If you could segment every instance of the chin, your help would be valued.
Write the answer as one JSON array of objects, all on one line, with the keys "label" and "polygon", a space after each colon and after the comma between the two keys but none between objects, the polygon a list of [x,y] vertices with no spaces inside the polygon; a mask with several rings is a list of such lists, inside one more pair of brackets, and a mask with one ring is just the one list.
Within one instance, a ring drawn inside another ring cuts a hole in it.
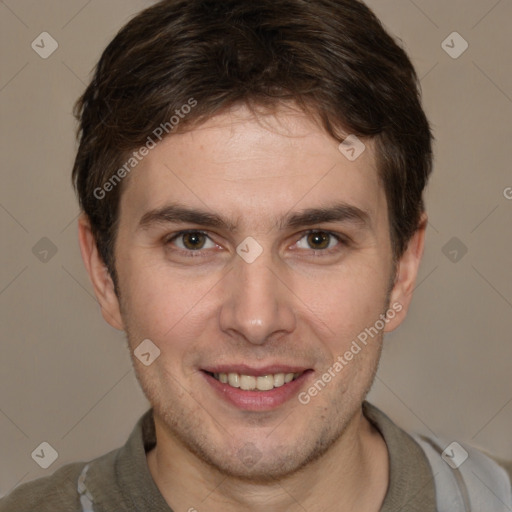
[{"label": "chin", "polygon": [[[324,423],[322,430],[297,437],[295,443],[290,444],[291,440],[287,439],[288,445],[265,444],[265,437],[258,444],[250,442],[229,440],[215,443],[207,435],[195,436],[190,432],[186,434],[179,432],[174,433],[186,447],[191,452],[202,462],[221,475],[249,483],[265,485],[272,484],[292,476],[322,457],[341,436],[344,429],[340,428],[336,430],[329,429]],[[227,441],[229,447],[224,446]]]}]

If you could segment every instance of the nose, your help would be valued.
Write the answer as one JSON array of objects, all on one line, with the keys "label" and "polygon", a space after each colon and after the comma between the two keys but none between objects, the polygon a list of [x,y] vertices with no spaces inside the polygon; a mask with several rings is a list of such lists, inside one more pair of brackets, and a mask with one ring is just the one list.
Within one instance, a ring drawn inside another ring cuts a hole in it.
[{"label": "nose", "polygon": [[255,262],[248,263],[241,258],[237,258],[234,269],[226,276],[225,284],[225,294],[221,308],[219,321],[221,330],[236,340],[241,339],[255,345],[262,345],[271,339],[278,338],[282,335],[293,332],[296,325],[296,316],[293,306],[293,293],[287,286],[284,276],[279,276],[278,266],[272,263],[271,259],[265,251]]}]

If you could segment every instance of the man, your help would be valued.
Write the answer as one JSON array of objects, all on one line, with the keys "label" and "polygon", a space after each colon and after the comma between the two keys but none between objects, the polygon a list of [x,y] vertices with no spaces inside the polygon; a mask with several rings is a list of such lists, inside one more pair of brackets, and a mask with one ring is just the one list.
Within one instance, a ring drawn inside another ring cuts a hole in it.
[{"label": "man", "polygon": [[502,467],[469,447],[454,446],[442,460],[443,441],[413,439],[365,400],[378,365],[384,334],[402,324],[409,306],[423,250],[426,222],[422,194],[432,168],[431,133],[420,103],[416,75],[408,58],[364,4],[354,0],[165,0],[143,12],[122,29],[103,54],[92,81],[76,107],[80,125],[80,144],[73,172],[82,211],[78,226],[82,255],[106,322],[126,332],[137,377],[153,408],[139,422],[125,446],[91,462],[66,465],[50,477],[21,486],[0,503],[1,511],[282,511],[360,511],[511,510],[510,479]]}]

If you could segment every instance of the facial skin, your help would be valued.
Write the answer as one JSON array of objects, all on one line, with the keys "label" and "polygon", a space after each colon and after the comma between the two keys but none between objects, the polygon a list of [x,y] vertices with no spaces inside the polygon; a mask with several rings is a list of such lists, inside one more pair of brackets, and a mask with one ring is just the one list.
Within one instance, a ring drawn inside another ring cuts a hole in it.
[{"label": "facial skin", "polygon": [[[424,226],[414,236],[394,272],[385,193],[377,175],[374,147],[368,140],[363,154],[352,163],[338,149],[338,144],[312,120],[296,110],[283,107],[277,113],[256,117],[242,106],[186,132],[170,136],[150,152],[124,184],[115,257],[120,293],[120,301],[99,257],[85,216],[79,224],[82,253],[106,321],[126,332],[132,352],[146,338],[160,348],[160,356],[148,367],[133,359],[137,377],[154,409],[158,445],[148,456],[149,468],[162,494],[174,509],[243,510],[340,510],[379,510],[388,482],[387,450],[381,437],[363,416],[360,407],[373,381],[382,346],[382,334],[374,338],[305,406],[297,397],[319,379],[365,328],[371,327],[392,304],[399,303],[403,309],[384,327],[387,332],[396,328],[405,318],[423,248]],[[216,391],[203,370],[220,365],[242,365],[257,369],[272,365],[285,365],[310,370],[295,394],[279,406],[251,411],[231,404]],[[202,223],[152,221],[141,227],[142,217],[170,205],[215,214],[226,220],[227,226],[206,226]],[[361,215],[335,221],[288,225],[289,218],[310,209],[328,209],[340,204]],[[249,236],[264,250],[254,262],[248,264],[235,250]],[[184,236],[169,240],[183,230],[198,230],[207,236]],[[321,233],[316,237],[308,235],[312,229]]]}]

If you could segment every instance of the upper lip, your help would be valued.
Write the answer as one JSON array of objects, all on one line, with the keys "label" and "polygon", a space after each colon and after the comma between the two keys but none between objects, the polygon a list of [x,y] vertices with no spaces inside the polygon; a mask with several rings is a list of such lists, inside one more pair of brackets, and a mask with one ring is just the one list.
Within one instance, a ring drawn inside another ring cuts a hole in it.
[{"label": "upper lip", "polygon": [[241,375],[260,376],[283,373],[285,374],[290,373],[302,373],[312,368],[304,366],[277,364],[269,365],[257,368],[249,366],[245,364],[223,364],[221,365],[210,366],[202,368],[203,371],[211,373],[236,373]]}]

